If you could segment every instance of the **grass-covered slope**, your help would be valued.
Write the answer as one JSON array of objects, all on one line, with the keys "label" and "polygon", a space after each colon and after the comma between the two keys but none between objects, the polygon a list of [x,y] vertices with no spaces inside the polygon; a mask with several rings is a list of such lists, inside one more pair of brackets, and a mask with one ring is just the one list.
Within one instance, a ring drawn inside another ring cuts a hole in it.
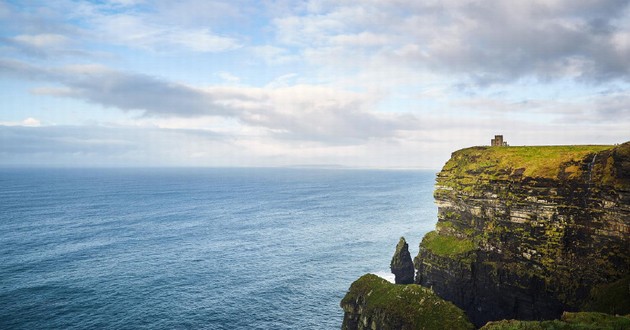
[{"label": "grass-covered slope", "polygon": [[616,316],[607,314],[591,312],[567,313],[563,314],[561,320],[539,321],[529,321],[507,320],[491,322],[480,329],[482,330],[625,330],[630,329],[630,316]]},{"label": "grass-covered slope", "polygon": [[463,311],[451,303],[440,298],[430,289],[413,284],[407,285],[395,285],[373,274],[366,274],[353,283],[348,292],[341,302],[341,306],[345,313],[342,328],[350,330],[359,329],[442,329],[473,329],[473,325],[468,320]]},{"label": "grass-covered slope", "polygon": [[580,146],[532,146],[510,147],[472,147],[455,152],[443,168],[442,172],[451,172],[452,176],[461,177],[473,176],[478,179],[492,179],[497,180],[518,177],[540,178],[555,179],[564,172],[569,176],[576,177],[583,175],[583,169],[579,166],[586,161],[591,161],[599,151],[611,150],[614,146],[588,145]]},{"label": "grass-covered slope", "polygon": [[475,246],[473,242],[469,239],[446,235],[440,235],[435,231],[431,231],[425,235],[421,243],[420,248],[429,250],[436,255],[444,257],[452,257],[465,254],[474,250]]}]

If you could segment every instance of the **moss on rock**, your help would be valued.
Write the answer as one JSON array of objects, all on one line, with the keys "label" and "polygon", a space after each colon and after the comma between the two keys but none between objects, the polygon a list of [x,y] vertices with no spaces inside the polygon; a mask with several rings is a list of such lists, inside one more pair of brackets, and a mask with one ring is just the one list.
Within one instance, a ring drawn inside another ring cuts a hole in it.
[{"label": "moss on rock", "polygon": [[500,321],[490,322],[480,329],[482,330],[619,330],[630,329],[630,316],[615,316],[603,313],[587,312],[571,313],[565,312],[562,316],[561,320],[539,321],[504,320]]},{"label": "moss on rock", "polygon": [[428,250],[437,255],[445,257],[452,257],[465,254],[475,249],[475,244],[471,240],[454,236],[438,234],[436,231],[431,231],[425,235],[420,246],[420,247]]},{"label": "moss on rock", "polygon": [[366,274],[353,283],[348,292],[341,302],[341,306],[345,313],[342,329],[352,330],[357,329],[454,329],[474,329],[473,325],[469,322],[463,311],[451,303],[440,298],[430,289],[413,284],[407,285],[395,285],[373,274]]},{"label": "moss on rock", "polygon": [[532,146],[510,147],[472,147],[455,152],[442,170],[449,171],[462,180],[467,180],[471,183],[480,179],[490,179],[494,180],[516,178],[540,178],[555,179],[560,175],[562,170],[568,169],[572,176],[577,177],[581,176],[582,169],[578,165],[588,158],[592,159],[596,153],[612,149],[614,146],[590,145],[580,146]]}]

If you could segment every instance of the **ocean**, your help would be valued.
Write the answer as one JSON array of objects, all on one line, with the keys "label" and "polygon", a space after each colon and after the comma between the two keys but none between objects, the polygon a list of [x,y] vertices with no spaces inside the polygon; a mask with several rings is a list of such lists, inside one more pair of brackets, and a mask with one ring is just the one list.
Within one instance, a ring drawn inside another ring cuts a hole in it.
[{"label": "ocean", "polygon": [[367,272],[389,277],[389,263],[400,235],[407,238],[412,256],[417,254],[420,238],[435,226],[437,210],[432,197],[435,175],[434,171],[398,171],[318,169],[34,169],[0,169],[0,329],[339,329],[343,316],[339,303],[352,282]]}]

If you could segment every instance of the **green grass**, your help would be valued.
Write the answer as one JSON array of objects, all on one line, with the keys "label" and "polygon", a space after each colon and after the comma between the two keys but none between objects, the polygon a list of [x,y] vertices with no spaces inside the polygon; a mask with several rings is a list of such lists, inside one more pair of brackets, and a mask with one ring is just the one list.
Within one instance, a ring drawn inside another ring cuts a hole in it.
[{"label": "green grass", "polygon": [[431,231],[425,235],[421,243],[421,247],[430,251],[437,256],[450,257],[464,254],[475,249],[475,245],[471,240],[458,238],[454,236],[441,235],[434,231]]},{"label": "green grass", "polygon": [[474,329],[473,325],[469,322],[463,311],[451,303],[440,298],[430,289],[415,284],[405,285],[395,285],[373,274],[366,274],[353,283],[348,292],[341,302],[341,306],[356,306],[355,310],[360,310],[361,316],[377,320],[380,329]]},{"label": "green grass", "polygon": [[475,178],[496,179],[503,179],[519,173],[524,177],[545,178],[556,178],[563,164],[567,164],[566,168],[570,175],[580,176],[579,167],[575,165],[583,162],[597,153],[606,150],[611,149],[615,146],[595,145],[582,145],[578,146],[533,146],[511,147],[474,147],[456,151],[444,167],[442,171],[450,171],[459,177],[470,176]]},{"label": "green grass", "polygon": [[601,313],[585,312],[571,313],[565,312],[562,316],[561,320],[541,321],[529,321],[507,320],[491,322],[482,327],[481,330],[617,330],[630,329],[630,318],[627,316],[615,316]]}]

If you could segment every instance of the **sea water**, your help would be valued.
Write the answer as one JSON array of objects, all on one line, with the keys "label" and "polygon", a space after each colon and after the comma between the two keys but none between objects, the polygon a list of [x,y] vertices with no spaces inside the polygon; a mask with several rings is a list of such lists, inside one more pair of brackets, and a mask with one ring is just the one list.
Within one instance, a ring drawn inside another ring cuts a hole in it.
[{"label": "sea water", "polygon": [[367,272],[389,277],[389,263],[399,236],[405,236],[410,244],[411,255],[415,255],[422,235],[433,228],[436,221],[436,210],[432,196],[435,173],[431,171],[400,171],[301,169],[0,169],[0,329],[338,329],[344,315],[338,304],[353,281]]}]

